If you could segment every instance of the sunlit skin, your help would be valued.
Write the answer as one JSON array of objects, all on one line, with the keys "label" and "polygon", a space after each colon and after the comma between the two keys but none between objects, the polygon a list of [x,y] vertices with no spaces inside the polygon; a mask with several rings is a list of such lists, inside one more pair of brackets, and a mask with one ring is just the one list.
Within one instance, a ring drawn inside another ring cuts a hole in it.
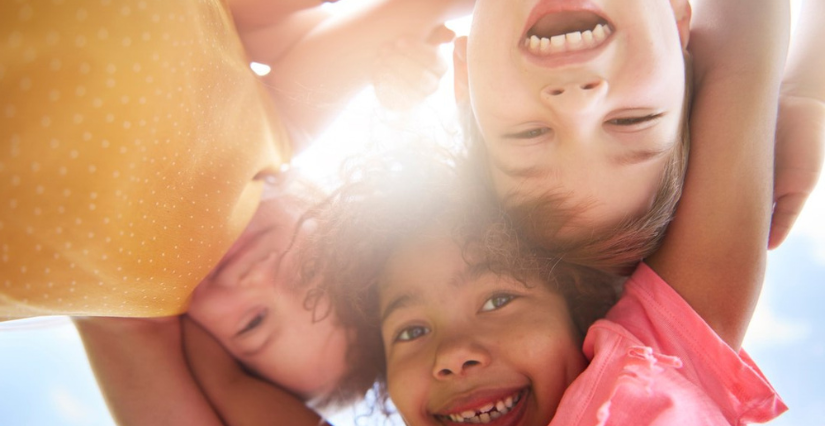
[{"label": "sunlit skin", "polygon": [[[337,325],[333,312],[317,321],[327,310],[328,305],[323,303],[315,313],[304,308],[307,288],[295,288],[299,270],[296,261],[294,248],[284,253],[290,245],[298,216],[297,209],[286,209],[289,198],[275,198],[262,203],[249,225],[220,263],[199,285],[194,293],[189,314],[215,336],[231,354],[258,374],[292,392],[308,402],[327,395],[336,385],[346,371],[347,333]],[[299,244],[307,230],[303,228],[295,244]]]},{"label": "sunlit skin", "polygon": [[[574,326],[563,298],[535,280],[530,280],[527,286],[507,276],[498,276],[482,268],[469,268],[458,247],[443,229],[434,229],[411,241],[392,255],[380,286],[380,301],[389,393],[405,422],[410,426],[450,424],[449,416],[487,408],[488,415],[497,416],[496,424],[546,426],[552,418],[564,390],[587,365],[580,348],[580,336]],[[489,409],[496,405],[504,409],[504,414],[490,414]],[[506,400],[511,406],[502,405]]]},{"label": "sunlit skin", "polygon": [[[512,202],[535,197],[548,192],[569,197],[569,207],[585,208],[558,233],[560,238],[576,238],[599,227],[613,225],[625,218],[639,215],[648,209],[659,185],[668,154],[679,140],[685,81],[683,48],[687,41],[690,8],[685,0],[595,0],[591,1],[477,0],[468,40],[457,44],[457,49],[465,49],[466,64],[456,60],[456,82],[467,90],[457,89],[459,99],[468,98],[485,142],[490,172],[497,193]],[[591,28],[598,22],[610,25],[611,32],[599,46],[558,53],[538,54],[525,45],[525,36],[535,34],[548,36]]]}]

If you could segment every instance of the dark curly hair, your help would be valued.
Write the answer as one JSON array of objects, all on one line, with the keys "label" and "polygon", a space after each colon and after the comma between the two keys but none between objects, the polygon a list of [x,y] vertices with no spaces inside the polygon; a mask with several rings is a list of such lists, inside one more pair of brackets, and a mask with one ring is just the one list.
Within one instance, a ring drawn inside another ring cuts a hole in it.
[{"label": "dark curly hair", "polygon": [[511,276],[526,284],[529,278],[538,278],[565,297],[582,336],[589,325],[616,301],[617,277],[593,269],[569,264],[523,242],[510,218],[475,175],[468,170],[463,156],[435,146],[420,143],[414,146],[399,147],[354,158],[345,164],[342,178],[345,183],[321,203],[310,209],[304,219],[316,221],[316,228],[301,255],[304,262],[302,277],[307,281],[319,280],[318,291],[328,296],[342,326],[358,330],[350,358],[351,370],[343,385],[361,388],[374,382],[379,408],[387,415],[387,398],[384,353],[380,330],[378,287],[387,260],[399,245],[436,224],[448,229],[469,265],[482,265],[492,272]]}]

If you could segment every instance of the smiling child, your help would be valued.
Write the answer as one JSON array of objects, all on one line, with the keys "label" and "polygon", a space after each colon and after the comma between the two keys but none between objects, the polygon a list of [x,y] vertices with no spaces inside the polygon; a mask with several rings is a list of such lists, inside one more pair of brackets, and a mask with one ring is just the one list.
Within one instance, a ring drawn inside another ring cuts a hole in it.
[{"label": "smiling child", "polygon": [[478,0],[468,38],[455,43],[456,97],[466,114],[467,139],[481,177],[520,221],[525,234],[542,246],[563,253],[567,260],[624,274],[655,249],[679,199],[688,148],[687,113],[690,62],[686,62],[691,10],[688,0],[591,0],[502,2]]}]

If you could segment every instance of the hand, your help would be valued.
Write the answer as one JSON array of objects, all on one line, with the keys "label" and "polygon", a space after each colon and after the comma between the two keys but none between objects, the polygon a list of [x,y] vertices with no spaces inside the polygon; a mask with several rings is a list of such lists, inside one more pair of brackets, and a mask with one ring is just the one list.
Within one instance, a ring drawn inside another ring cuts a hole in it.
[{"label": "hand", "polygon": [[780,96],[776,135],[775,152],[774,204],[768,248],[773,249],[777,247],[784,241],[802,209],[808,197],[816,185],[822,166],[825,153],[825,103],[816,99],[784,94]]},{"label": "hand", "polygon": [[441,78],[447,70],[446,60],[440,56],[438,50],[440,44],[449,42],[456,36],[453,32],[441,24],[432,31],[426,40],[419,40],[408,37],[403,37],[384,47],[375,66],[372,80],[376,95],[380,103],[385,107],[392,110],[401,111],[408,110],[422,101],[437,90]]}]

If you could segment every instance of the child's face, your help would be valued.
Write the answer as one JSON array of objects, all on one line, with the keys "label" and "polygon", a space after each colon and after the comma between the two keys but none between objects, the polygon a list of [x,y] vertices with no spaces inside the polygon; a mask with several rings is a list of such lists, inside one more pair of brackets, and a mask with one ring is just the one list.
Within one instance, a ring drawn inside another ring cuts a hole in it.
[{"label": "child's face", "polygon": [[[585,207],[584,212],[559,234],[610,225],[629,216],[636,216],[648,209],[659,185],[668,154],[679,141],[685,82],[683,54],[680,31],[686,44],[689,6],[684,0],[643,0],[477,0],[466,50],[466,66],[457,61],[457,85],[463,81],[488,154],[489,169],[498,195],[516,202],[537,197],[548,192],[570,197],[571,207]],[[568,34],[557,48],[552,41],[547,47],[525,45],[532,35],[549,38],[559,34]]]},{"label": "child's face", "polygon": [[580,347],[580,341],[563,298],[536,280],[529,281],[529,287],[507,276],[498,276],[484,269],[471,268],[462,258],[459,247],[447,237],[427,234],[410,242],[392,256],[380,287],[380,304],[390,397],[406,422],[411,426],[443,424],[458,421],[486,423],[496,417],[502,424],[547,425],[552,417],[564,390],[586,366]]},{"label": "child's face", "polygon": [[[326,395],[336,385],[346,371],[347,333],[336,324],[335,316],[331,314],[319,321],[313,321],[313,312],[304,308],[307,289],[295,287],[298,271],[294,247],[279,261],[280,256],[290,244],[297,216],[284,210],[282,198],[263,202],[246,229],[215,269],[201,282],[194,293],[188,313],[215,336],[229,352],[245,365],[264,377],[307,400]],[[318,311],[321,316],[327,311],[322,305]]]}]

